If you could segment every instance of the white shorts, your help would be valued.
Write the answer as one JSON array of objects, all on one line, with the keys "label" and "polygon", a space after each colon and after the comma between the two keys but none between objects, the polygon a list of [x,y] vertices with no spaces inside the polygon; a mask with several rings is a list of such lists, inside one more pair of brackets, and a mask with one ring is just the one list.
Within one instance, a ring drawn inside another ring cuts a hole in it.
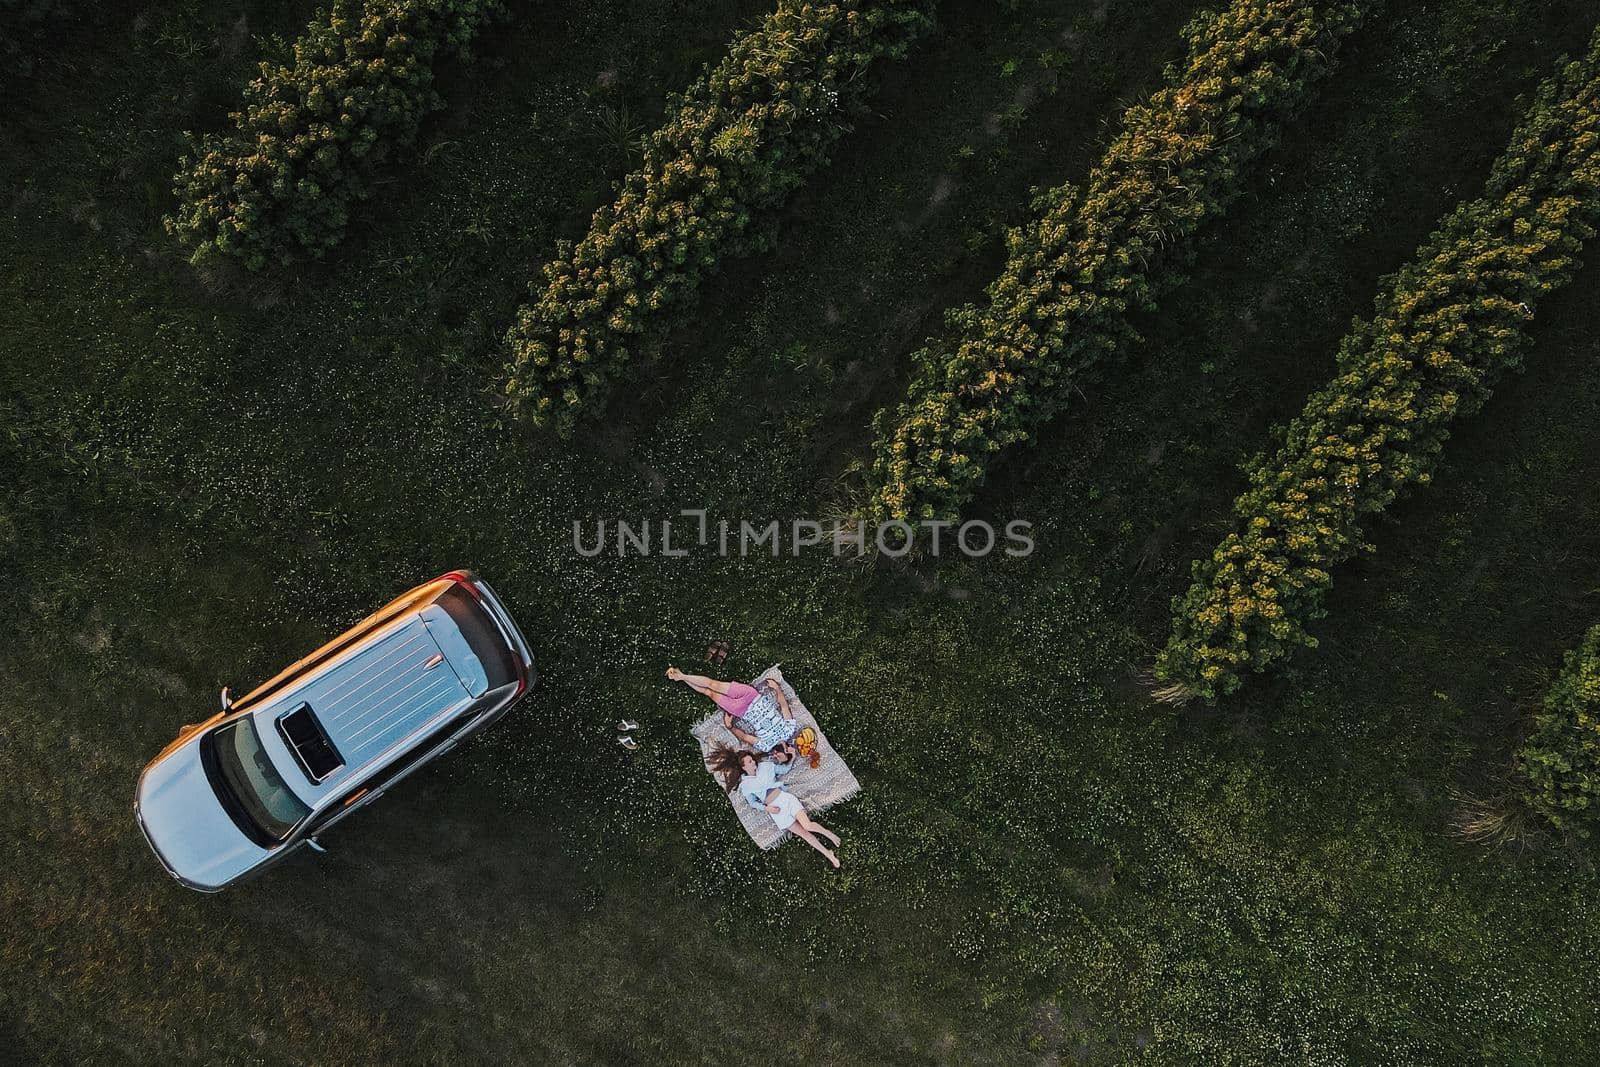
[{"label": "white shorts", "polygon": [[779,810],[775,813],[769,811],[770,816],[780,830],[788,830],[795,822],[798,814],[804,810],[801,802],[792,794],[781,789],[775,799],[769,802],[777,806]]}]

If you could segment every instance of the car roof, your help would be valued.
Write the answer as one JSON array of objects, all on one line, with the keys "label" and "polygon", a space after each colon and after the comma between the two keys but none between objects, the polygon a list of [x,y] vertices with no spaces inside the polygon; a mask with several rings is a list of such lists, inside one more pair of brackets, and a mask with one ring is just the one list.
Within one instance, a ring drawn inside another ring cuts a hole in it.
[{"label": "car roof", "polygon": [[[284,689],[252,713],[260,739],[290,787],[312,806],[328,794],[359,780],[370,770],[387,763],[386,752],[399,755],[437,723],[449,719],[472,699],[428,627],[453,625],[441,614],[426,623],[418,612],[410,610]],[[318,782],[311,781],[276,726],[279,719],[306,704],[342,759],[342,765]]]}]

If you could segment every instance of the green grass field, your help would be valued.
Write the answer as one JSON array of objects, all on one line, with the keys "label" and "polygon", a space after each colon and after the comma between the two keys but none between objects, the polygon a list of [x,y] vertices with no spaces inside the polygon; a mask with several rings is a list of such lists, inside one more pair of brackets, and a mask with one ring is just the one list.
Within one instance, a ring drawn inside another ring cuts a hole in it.
[{"label": "green grass field", "polygon": [[[860,564],[826,559],[578,557],[574,519],[670,517],[685,506],[750,520],[824,514],[857,487],[874,411],[898,395],[912,350],[995,274],[1032,188],[1080,178],[1100,155],[1120,107],[1157,85],[1195,0],[945,0],[936,31],[883,73],[871,110],[779,218],[777,249],[719,272],[691,323],[566,445],[511,426],[491,394],[505,328],[557,239],[578,237],[667,101],[767,7],[752,0],[515,3],[474,64],[449,64],[417,159],[393,168],[326,263],[258,274],[191,267],[161,228],[182,131],[221,129],[268,36],[293,37],[317,5],[236,0],[145,0],[80,16],[27,77],[0,83],[0,566],[6,622],[0,648],[0,1045],[8,1062],[985,1063],[1587,1064],[1600,1058],[1600,880],[1588,849],[1536,834],[1505,848],[1461,840],[1461,820],[1505,801],[1514,751],[1562,656],[1600,614],[1600,263],[1541,308],[1527,367],[1449,442],[1435,485],[1397,505],[1375,533],[1376,554],[1341,570],[1317,649],[1213,708],[1156,705],[1142,676],[1167,636],[1169,601],[1225,526],[1240,466],[1331,372],[1338,339],[1449,208],[1477,192],[1536,84],[1595,28],[1587,0],[1394,0],[1348,42],[1338,70],[1203,239],[1178,291],[1136,322],[1145,340],[989,482],[974,514],[1033,521],[1039,550],[1029,559]],[[182,725],[211,714],[218,686],[248,687],[410,585],[460,565],[492,580],[533,642],[543,678],[505,723],[327,836],[329,847],[216,897],[184,891],[162,873],[130,816],[137,773]],[[866,787],[824,819],[846,838],[838,874],[797,843],[758,853],[703,773],[688,727],[705,710],[660,677],[669,662],[693,670],[712,637],[731,637],[740,678],[779,661]],[[624,715],[646,724],[640,753],[621,752],[610,725]]]}]

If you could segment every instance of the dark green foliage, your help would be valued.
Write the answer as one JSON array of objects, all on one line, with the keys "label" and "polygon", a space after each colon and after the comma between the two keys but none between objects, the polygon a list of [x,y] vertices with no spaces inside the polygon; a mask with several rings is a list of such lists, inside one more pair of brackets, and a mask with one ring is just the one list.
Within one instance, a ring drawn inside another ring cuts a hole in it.
[{"label": "dark green foliage", "polygon": [[505,392],[530,421],[569,434],[581,408],[600,403],[633,356],[650,350],[660,332],[694,305],[702,279],[725,258],[757,251],[768,241],[761,219],[827,159],[828,148],[849,130],[845,115],[866,94],[866,72],[880,59],[900,56],[931,24],[931,0],[840,0],[830,3],[783,2],[759,27],[734,39],[727,58],[674,101],[664,124],[645,141],[642,164],[624,179],[617,199],[595,212],[588,234],[577,245],[564,244],[544,270],[545,280],[534,303],[522,307],[507,339],[511,354]]},{"label": "dark green foliage", "polygon": [[294,45],[292,65],[264,62],[245,92],[245,111],[232,115],[236,130],[194,140],[174,179],[180,207],[166,221],[167,229],[193,248],[196,262],[214,252],[224,252],[256,270],[270,262],[289,263],[305,256],[319,258],[343,238],[353,203],[368,196],[379,165],[413,146],[422,120],[443,106],[434,84],[436,63],[449,52],[467,58],[470,44],[483,25],[503,11],[498,0],[336,0],[328,12],[315,18]]},{"label": "dark green foliage", "polygon": [[[536,455],[482,398],[480,373],[555,236],[585,233],[599,183],[633,166],[597,137],[600,111],[623,101],[645,131],[762,0],[682,0],[585,0],[508,27],[501,72],[464,83],[454,142],[383,189],[383,219],[306,285],[200,287],[183,265],[151,257],[176,130],[242,83],[232,54],[156,44],[162,34],[208,43],[260,0],[163,0],[137,40],[115,23],[91,26],[94,78],[68,83],[64,51],[26,103],[27,158],[0,152],[0,188],[35,191],[0,227],[0,396],[18,396],[31,497],[58,423],[73,427],[99,470],[60,477],[20,519],[0,672],[3,946],[0,1043],[16,1062],[281,1061],[362,1063],[685,1063],[752,1046],[799,1063],[1562,1063],[1600,1060],[1600,911],[1600,874],[1566,849],[1484,859],[1440,832],[1481,768],[1505,764],[1509,741],[1469,717],[1507,702],[1506,664],[1548,658],[1547,636],[1600,621],[1587,594],[1600,570],[1600,349],[1599,262],[1541,310],[1527,374],[1451,441],[1446,464],[1324,633],[1338,655],[1307,657],[1289,694],[1261,685],[1239,695],[1245,723],[1150,715],[1125,666],[1141,657],[1187,538],[1134,573],[1147,532],[1232,498],[1224,488],[1263,421],[1294,411],[1323,378],[1350,316],[1460,198],[1473,196],[1554,56],[1585,47],[1592,0],[1553,0],[1548,22],[1522,0],[1439,0],[1376,19],[1264,166],[1274,170],[1198,240],[1191,283],[1166,297],[1140,359],[1039,436],[1005,511],[1049,523],[1033,561],[929,561],[910,572],[805,558],[577,559],[571,520],[708,507],[731,516],[805,515],[835,493],[836,464],[866,448],[864,410],[928,311],[970,297],[969,249],[1024,203],[1027,185],[1090,170],[1124,105],[1151,89],[1199,0],[1067,1],[954,4],[871,97],[874,110],[802,191],[804,216],[752,280],[728,269],[703,282],[692,341],[646,395],[609,405],[607,425]],[[526,705],[283,869],[219,898],[188,893],[162,874],[128,811],[135,776],[180,724],[211,713],[217,687],[265,678],[435,567],[471,565],[493,581],[537,647],[543,677]],[[835,873],[797,842],[757,852],[703,772],[688,727],[711,706],[659,679],[665,664],[698,662],[710,636],[733,639],[732,676],[781,661],[867,788],[821,818],[846,838],[845,870]],[[715,1011],[775,982],[793,990],[786,1012]],[[624,714],[647,723],[641,752],[623,753],[610,725]]]},{"label": "dark green foliage", "polygon": [[76,5],[69,0],[0,0],[0,84],[15,76],[26,77],[34,72],[38,52],[48,31],[64,22],[74,11]]},{"label": "dark green foliage", "polygon": [[1529,806],[1556,827],[1570,830],[1587,837],[1600,809],[1600,713],[1600,624],[1588,630],[1578,648],[1566,653],[1563,671],[1548,693],[1528,739],[1518,754],[1518,766],[1525,780],[1525,799]]},{"label": "dark green foliage", "polygon": [[967,306],[949,315],[954,336],[917,352],[907,400],[878,417],[872,512],[881,517],[953,517],[978,488],[995,451],[1024,442],[1067,401],[1077,375],[1126,348],[1135,337],[1127,319],[1131,309],[1150,307],[1168,281],[1159,270],[1168,257],[1238,194],[1241,170],[1272,143],[1278,125],[1332,69],[1340,41],[1357,27],[1372,3],[1239,0],[1221,12],[1198,19],[1185,29],[1189,57],[1169,73],[1169,85],[1123,114],[1122,130],[1082,190],[1067,184],[1037,197],[1034,221],[1009,235],[1006,269],[988,289],[988,307]]},{"label": "dark green foliage", "polygon": [[9,472],[4,485],[0,485],[0,581],[10,579],[11,563],[19,541],[19,528],[22,524],[21,514],[26,508],[26,498],[22,488],[22,455],[18,440],[19,434],[15,428],[21,424],[15,405],[7,402],[0,402],[0,466]]},{"label": "dark green foliage", "polygon": [[1600,35],[1598,31],[1588,54],[1546,82],[1492,173],[1484,196],[1459,207],[1387,287],[1371,320],[1359,321],[1338,352],[1339,375],[1309,399],[1273,457],[1255,459],[1248,468],[1250,487],[1234,504],[1237,524],[1209,558],[1195,562],[1192,587],[1174,602],[1173,634],[1157,665],[1157,675],[1207,700],[1239,688],[1247,671],[1260,671],[1300,645],[1316,645],[1305,625],[1321,615],[1333,568],[1363,549],[1361,518],[1383,510],[1406,485],[1428,483],[1452,419],[1478,411],[1499,374],[1517,366],[1537,302],[1570,279],[1578,250],[1600,215]]}]

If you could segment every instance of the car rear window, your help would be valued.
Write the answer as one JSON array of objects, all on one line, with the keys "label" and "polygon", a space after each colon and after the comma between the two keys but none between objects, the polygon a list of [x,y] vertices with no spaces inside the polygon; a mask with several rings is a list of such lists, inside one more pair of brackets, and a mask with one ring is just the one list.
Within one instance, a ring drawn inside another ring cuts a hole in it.
[{"label": "car rear window", "polygon": [[439,596],[437,603],[451,619],[484,669],[490,690],[518,681],[519,674],[513,652],[506,639],[481,603],[459,585],[453,585]]}]

